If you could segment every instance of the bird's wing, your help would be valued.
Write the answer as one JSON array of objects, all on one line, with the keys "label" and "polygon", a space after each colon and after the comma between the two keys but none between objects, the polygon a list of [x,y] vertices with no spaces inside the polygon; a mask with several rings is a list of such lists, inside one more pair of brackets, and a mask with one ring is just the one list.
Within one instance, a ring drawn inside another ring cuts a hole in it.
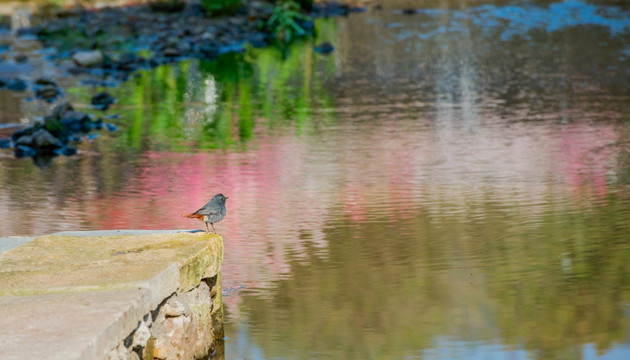
[{"label": "bird's wing", "polygon": [[195,214],[199,214],[207,216],[210,216],[215,215],[220,213],[220,209],[215,208],[206,206],[204,206],[195,212]]}]

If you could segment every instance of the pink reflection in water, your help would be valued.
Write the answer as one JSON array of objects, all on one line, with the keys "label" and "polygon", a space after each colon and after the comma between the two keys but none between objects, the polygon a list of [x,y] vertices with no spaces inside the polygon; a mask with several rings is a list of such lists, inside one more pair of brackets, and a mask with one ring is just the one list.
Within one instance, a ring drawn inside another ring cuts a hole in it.
[{"label": "pink reflection in water", "polygon": [[357,224],[378,218],[393,221],[405,220],[422,207],[438,216],[466,212],[470,203],[486,201],[483,194],[491,193],[493,198],[510,206],[524,205],[534,215],[547,209],[549,195],[571,198],[577,205],[589,203],[593,197],[604,198],[608,191],[607,178],[616,149],[606,146],[616,141],[614,125],[602,123],[561,125],[549,124],[480,125],[473,130],[445,124],[418,129],[406,128],[400,122],[384,121],[378,124],[347,124],[323,129],[315,136],[259,137],[255,149],[240,152],[214,151],[192,154],[149,152],[143,155],[131,176],[118,184],[115,192],[105,195],[90,187],[63,201],[56,200],[55,189],[49,189],[42,195],[23,195],[37,205],[17,203],[6,190],[0,189],[0,214],[4,220],[0,225],[1,234],[39,234],[64,230],[123,229],[205,229],[201,222],[181,217],[183,213],[195,211],[219,191],[229,197],[226,218],[215,226],[225,239],[224,284],[226,288],[244,283],[259,290],[272,286],[273,281],[286,275],[290,270],[289,260],[308,258],[307,246],[313,246],[321,256],[326,256],[327,244],[324,231],[330,221],[341,217]]},{"label": "pink reflection in water", "polygon": [[[462,129],[447,127],[421,133],[398,132],[387,126],[380,126],[360,137],[351,137],[352,127],[327,132],[328,144],[292,137],[264,138],[257,149],[240,153],[213,152],[196,154],[147,153],[140,165],[141,171],[112,197],[94,200],[86,218],[93,228],[116,228],[163,229],[167,228],[204,229],[203,223],[181,217],[182,213],[195,211],[219,191],[230,197],[227,204],[228,216],[215,227],[226,239],[226,260],[224,271],[227,286],[249,281],[256,288],[265,288],[274,280],[290,271],[288,259],[306,257],[305,244],[310,241],[325,250],[326,244],[322,230],[329,218],[342,214],[355,223],[367,222],[376,212],[380,218],[405,219],[421,204],[441,207],[445,202],[453,204],[444,213],[465,211],[467,199],[476,197],[482,187],[492,186],[494,195],[508,202],[542,204],[549,191],[558,192],[570,188],[577,203],[587,201],[594,195],[601,197],[607,193],[606,173],[610,171],[611,151],[593,151],[614,141],[615,131],[610,125],[518,126],[510,128],[480,127],[473,135]],[[380,136],[385,131],[393,136]]]},{"label": "pink reflection in water", "polygon": [[557,155],[558,170],[562,172],[576,198],[580,199],[586,197],[604,201],[609,192],[607,177],[614,165],[611,161],[615,159],[616,148],[612,147],[617,139],[617,135],[611,126],[597,128],[583,124],[574,124],[563,128],[558,134]]}]

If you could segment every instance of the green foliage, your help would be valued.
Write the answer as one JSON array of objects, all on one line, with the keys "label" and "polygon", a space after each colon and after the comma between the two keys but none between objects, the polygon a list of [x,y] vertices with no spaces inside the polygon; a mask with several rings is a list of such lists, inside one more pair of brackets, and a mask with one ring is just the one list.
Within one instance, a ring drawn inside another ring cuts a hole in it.
[{"label": "green foliage", "polygon": [[236,12],[242,5],[242,0],[201,0],[202,6],[208,13],[213,14],[218,14],[222,15],[227,14],[232,14]]},{"label": "green foliage", "polygon": [[[322,113],[314,113],[312,108],[318,105],[331,110],[333,101],[322,82],[335,70],[333,57],[321,57],[312,50],[312,44],[307,41],[296,41],[291,44],[291,55],[283,60],[276,48],[250,49],[245,53],[235,53],[225,54],[212,61],[186,61],[164,65],[150,70],[142,70],[134,77],[119,88],[110,90],[119,101],[120,120],[111,120],[122,129],[111,135],[104,131],[99,141],[89,144],[100,152],[116,156],[121,151],[128,153],[139,153],[145,150],[194,152],[200,149],[227,148],[244,148],[256,146],[257,129],[264,127],[270,130],[294,126],[297,135],[316,130],[319,124],[336,122],[336,112],[328,110]],[[67,94],[81,103],[88,103],[90,99],[99,89],[89,92],[79,86],[67,88]],[[337,22],[323,21],[323,29],[330,29]],[[54,129],[55,123],[50,122],[47,127]],[[324,77],[318,69],[324,70]],[[316,37],[315,42],[323,39]]]},{"label": "green foliage", "polygon": [[306,35],[306,31],[297,23],[297,20],[309,20],[308,17],[300,12],[300,7],[295,1],[286,1],[276,6],[272,15],[266,23],[266,27],[278,40],[286,44],[291,42],[296,37],[302,36]]}]

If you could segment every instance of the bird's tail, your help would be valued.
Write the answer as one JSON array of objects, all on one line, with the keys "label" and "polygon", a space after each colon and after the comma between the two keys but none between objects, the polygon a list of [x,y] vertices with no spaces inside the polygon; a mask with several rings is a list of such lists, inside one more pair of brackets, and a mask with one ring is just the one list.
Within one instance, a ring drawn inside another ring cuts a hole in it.
[{"label": "bird's tail", "polygon": [[205,217],[202,215],[193,213],[191,214],[182,214],[181,216],[189,218],[193,218],[202,219]]}]

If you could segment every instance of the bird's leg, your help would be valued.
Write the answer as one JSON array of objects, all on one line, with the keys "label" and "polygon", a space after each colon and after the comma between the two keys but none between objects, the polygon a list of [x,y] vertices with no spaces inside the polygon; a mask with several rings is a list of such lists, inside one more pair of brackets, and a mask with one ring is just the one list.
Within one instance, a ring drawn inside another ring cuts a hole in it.
[{"label": "bird's leg", "polygon": [[213,226],[213,223],[210,223],[213,230],[213,233],[217,233],[216,232]]},{"label": "bird's leg", "polygon": [[208,227],[208,223],[206,221],[205,223],[207,230],[208,234],[210,232]]}]

